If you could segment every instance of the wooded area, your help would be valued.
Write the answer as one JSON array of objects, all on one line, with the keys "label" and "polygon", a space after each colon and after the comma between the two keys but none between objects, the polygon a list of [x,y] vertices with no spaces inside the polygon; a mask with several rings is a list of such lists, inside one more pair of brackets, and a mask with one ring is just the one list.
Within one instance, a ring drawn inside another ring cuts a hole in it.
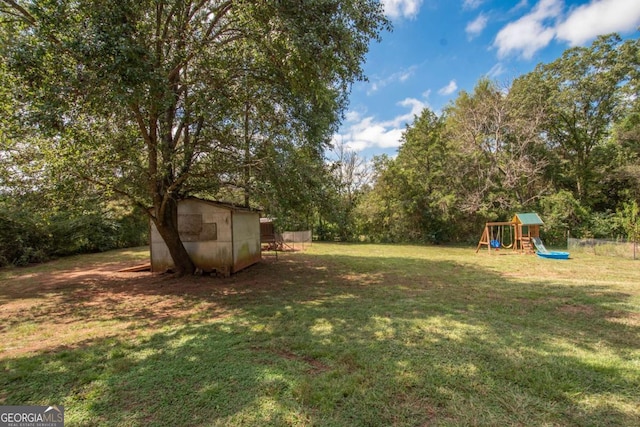
[{"label": "wooded area", "polygon": [[591,46],[567,49],[555,62],[537,65],[534,71],[518,78],[506,87],[485,78],[478,82],[471,93],[464,91],[438,115],[427,109],[406,128],[397,157],[382,156],[374,159],[371,183],[342,200],[351,200],[351,211],[343,210],[355,238],[363,235],[367,240],[397,242],[407,241],[436,243],[477,241],[486,221],[507,221],[517,212],[538,212],[544,221],[543,233],[545,242],[564,246],[567,237],[591,237],[638,238],[638,204],[640,200],[640,54],[638,39],[623,40],[615,34],[598,38]]},{"label": "wooded area", "polygon": [[363,77],[361,65],[370,43],[389,27],[378,2],[365,0],[296,2],[200,1],[49,2],[1,0],[0,5],[0,212],[0,265],[39,261],[55,256],[145,243],[149,218],[167,243],[181,272],[194,271],[176,229],[176,202],[188,196],[222,200],[261,209],[284,229],[312,229],[320,240],[444,243],[455,242],[476,243],[486,221],[505,221],[517,212],[537,211],[545,222],[543,237],[550,244],[563,244],[568,236],[637,238],[640,192],[640,40],[623,40],[615,34],[598,38],[591,46],[570,48],[559,58],[505,85],[482,78],[471,93],[464,91],[439,114],[425,109],[406,129],[396,157],[380,156],[368,161],[343,146],[333,147],[335,160],[325,159],[345,108],[351,83]]}]

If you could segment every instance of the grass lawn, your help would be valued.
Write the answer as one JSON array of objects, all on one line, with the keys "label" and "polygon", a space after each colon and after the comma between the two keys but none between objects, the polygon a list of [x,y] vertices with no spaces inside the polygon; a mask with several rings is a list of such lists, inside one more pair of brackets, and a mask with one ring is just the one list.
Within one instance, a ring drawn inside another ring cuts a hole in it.
[{"label": "grass lawn", "polygon": [[474,254],[474,248],[374,245],[315,244],[302,253],[280,254],[229,278],[203,277],[177,278],[140,273],[117,273],[119,267],[136,264],[149,256],[146,248],[75,257],[34,267],[0,271],[0,405],[64,404],[66,426],[412,426],[511,425],[534,426],[640,426],[640,261],[578,255],[567,261],[544,260],[534,256]]}]

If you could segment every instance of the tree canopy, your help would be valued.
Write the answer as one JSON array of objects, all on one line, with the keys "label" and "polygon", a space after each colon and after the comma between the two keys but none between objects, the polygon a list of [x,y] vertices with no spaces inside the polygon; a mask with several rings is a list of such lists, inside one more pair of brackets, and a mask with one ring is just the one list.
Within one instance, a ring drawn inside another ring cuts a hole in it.
[{"label": "tree canopy", "polygon": [[[599,37],[591,46],[570,48],[553,63],[539,65],[531,72],[519,77],[509,87],[502,87],[485,78],[479,80],[472,92],[463,91],[437,116],[427,108],[407,127],[396,158],[375,162],[376,178],[371,194],[365,196],[367,212],[364,227],[372,238],[382,240],[409,240],[429,242],[475,240],[485,221],[509,219],[515,212],[529,210],[539,211],[545,219],[547,235],[551,243],[561,243],[569,233],[575,236],[631,236],[629,222],[639,199],[638,91],[640,64],[639,39],[623,40],[614,34]],[[394,224],[384,229],[376,228],[375,224]]]},{"label": "tree canopy", "polygon": [[378,2],[367,0],[332,1],[322,0],[281,0],[277,1],[227,0],[22,1],[2,0],[0,6],[2,25],[0,53],[6,64],[2,77],[15,83],[12,95],[15,107],[13,115],[29,133],[30,139],[19,151],[31,150],[45,160],[47,170],[60,181],[65,177],[90,183],[103,192],[122,195],[148,213],[167,245],[179,273],[195,270],[177,232],[177,201],[189,194],[214,194],[224,186],[235,186],[245,191],[245,204],[257,189],[256,181],[269,179],[268,170],[300,150],[320,159],[345,107],[348,90],[355,80],[363,78],[361,64],[371,39],[377,39],[382,30],[389,27]]}]

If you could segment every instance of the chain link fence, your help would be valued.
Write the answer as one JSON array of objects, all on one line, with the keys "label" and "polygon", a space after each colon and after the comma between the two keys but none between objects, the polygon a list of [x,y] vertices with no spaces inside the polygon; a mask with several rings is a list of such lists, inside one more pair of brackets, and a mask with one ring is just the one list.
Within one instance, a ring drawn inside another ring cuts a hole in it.
[{"label": "chain link fence", "polygon": [[286,231],[281,234],[284,245],[284,249],[297,250],[305,250],[306,247],[311,246],[312,242],[312,233],[310,229],[305,231]]},{"label": "chain link fence", "polygon": [[633,241],[619,240],[595,239],[593,238],[585,239],[567,238],[567,247],[570,253],[585,253],[602,256],[621,257],[631,259],[638,259],[640,256],[638,242]]}]

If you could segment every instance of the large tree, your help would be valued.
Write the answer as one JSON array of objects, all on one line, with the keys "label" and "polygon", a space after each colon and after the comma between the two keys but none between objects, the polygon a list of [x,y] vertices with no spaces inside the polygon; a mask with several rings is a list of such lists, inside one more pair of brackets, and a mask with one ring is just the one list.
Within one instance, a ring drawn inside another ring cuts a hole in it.
[{"label": "large tree", "polygon": [[[206,0],[28,1],[0,0],[0,12],[3,28],[0,52],[11,75],[21,80],[24,120],[45,137],[37,149],[53,169],[94,183],[105,191],[123,195],[137,205],[146,209],[167,245],[179,273],[194,272],[194,266],[181,241],[177,228],[177,201],[187,194],[210,192],[232,179],[248,189],[257,153],[266,154],[289,147],[312,146],[311,152],[322,153],[345,105],[347,92],[353,80],[363,78],[361,66],[369,41],[388,25],[379,3],[372,0],[291,0],[269,1],[241,0]],[[287,143],[277,136],[283,132]]]},{"label": "large tree", "polygon": [[395,159],[390,165],[385,178],[388,183],[393,183],[395,193],[404,216],[408,238],[412,240],[438,242],[450,239],[446,229],[456,201],[455,187],[452,183],[451,171],[458,166],[449,163],[454,159],[448,150],[447,143],[443,135],[444,119],[428,109],[424,109],[406,129],[402,137],[402,144]]},{"label": "large tree", "polygon": [[616,34],[598,37],[589,47],[576,47],[566,50],[561,57],[551,63],[538,65],[534,71],[514,81],[514,90],[524,94],[530,111],[544,111],[544,120],[540,127],[548,146],[557,157],[557,169],[553,174],[557,187],[571,191],[580,202],[587,206],[591,206],[608,197],[599,186],[614,157],[606,145],[613,125],[623,113],[627,103],[637,97],[637,85],[635,81],[637,73],[638,40],[623,41]]},{"label": "large tree", "polygon": [[464,212],[474,213],[479,211],[486,216],[495,215],[497,211],[510,211],[529,205],[539,197],[543,187],[540,183],[546,163],[541,154],[540,122],[543,113],[533,110],[527,110],[527,117],[522,117],[521,102],[515,93],[504,90],[485,78],[478,82],[472,93],[462,92],[454,102],[446,108],[446,135],[450,150],[458,154],[451,160],[458,166],[451,179],[458,187],[459,206]]}]

